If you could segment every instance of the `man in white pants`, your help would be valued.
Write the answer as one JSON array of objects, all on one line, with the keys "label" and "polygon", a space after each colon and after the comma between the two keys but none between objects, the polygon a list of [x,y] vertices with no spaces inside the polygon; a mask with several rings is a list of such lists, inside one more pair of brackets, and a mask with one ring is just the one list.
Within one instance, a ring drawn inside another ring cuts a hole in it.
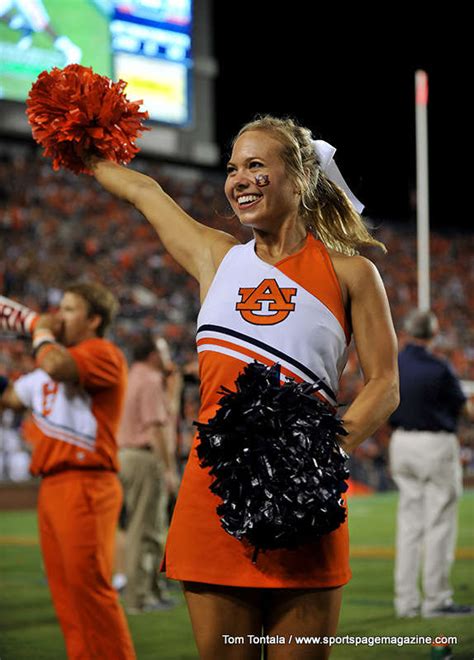
[{"label": "man in white pants", "polygon": [[[392,476],[399,490],[395,571],[395,607],[397,616],[411,618],[421,613],[426,618],[441,616],[465,616],[474,613],[473,607],[455,604],[449,576],[455,553],[457,525],[457,503],[462,490],[462,478],[458,442],[455,434],[459,416],[467,408],[466,397],[462,391],[459,380],[448,362],[437,357],[428,350],[431,341],[438,331],[438,321],[432,312],[414,311],[407,318],[405,328],[411,338],[399,356],[400,386],[401,404],[389,420],[395,429],[390,442],[390,460]],[[422,565],[423,600],[418,589],[418,577]]]}]

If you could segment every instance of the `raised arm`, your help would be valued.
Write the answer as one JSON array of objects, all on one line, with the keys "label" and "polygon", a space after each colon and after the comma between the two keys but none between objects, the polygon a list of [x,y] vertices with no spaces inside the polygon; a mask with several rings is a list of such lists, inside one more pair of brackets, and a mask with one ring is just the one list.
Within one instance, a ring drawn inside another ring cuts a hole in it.
[{"label": "raised arm", "polygon": [[181,266],[201,283],[208,276],[210,268],[216,269],[226,252],[239,241],[225,232],[207,227],[191,218],[161,187],[155,180],[148,176],[109,161],[92,158],[89,165],[97,181],[109,192],[133,204],[153,226],[165,248]]}]

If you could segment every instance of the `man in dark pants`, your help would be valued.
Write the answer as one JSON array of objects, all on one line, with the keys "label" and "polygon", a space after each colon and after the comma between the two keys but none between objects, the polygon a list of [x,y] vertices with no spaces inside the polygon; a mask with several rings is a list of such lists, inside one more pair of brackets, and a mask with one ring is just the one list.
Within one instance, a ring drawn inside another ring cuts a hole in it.
[{"label": "man in dark pants", "polygon": [[[420,613],[426,618],[438,616],[464,616],[474,613],[472,607],[455,604],[449,578],[455,552],[457,525],[457,503],[462,490],[462,477],[458,442],[455,434],[459,417],[463,411],[470,415],[466,399],[457,376],[449,363],[433,355],[429,350],[431,341],[438,331],[438,321],[432,312],[414,311],[408,317],[404,326],[411,339],[399,356],[400,388],[401,406],[391,415],[390,422],[394,429],[390,446],[390,460],[392,476],[399,489],[395,574],[395,608],[398,616],[412,618]],[[423,600],[417,586],[422,556]]]}]

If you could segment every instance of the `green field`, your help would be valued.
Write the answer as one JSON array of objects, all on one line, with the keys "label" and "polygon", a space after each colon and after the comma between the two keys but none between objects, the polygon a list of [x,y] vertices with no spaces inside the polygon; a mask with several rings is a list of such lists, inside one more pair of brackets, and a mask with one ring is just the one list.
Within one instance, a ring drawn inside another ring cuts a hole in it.
[{"label": "green field", "polygon": [[[355,497],[350,500],[350,513],[353,579],[346,588],[338,636],[457,636],[458,644],[452,646],[455,659],[471,660],[474,656],[474,616],[462,619],[396,620],[392,604],[393,553],[396,494],[389,493],[366,497]],[[66,657],[61,635],[54,614],[42,570],[40,553],[36,540],[36,523],[34,511],[19,512],[0,512],[0,660],[61,660]],[[186,608],[180,595],[180,605],[173,610],[130,617],[129,622],[139,660],[189,660],[197,658]],[[453,572],[456,602],[474,605],[473,559],[474,553],[474,491],[466,492],[461,502],[458,553]],[[380,660],[430,658],[430,647],[426,645],[352,645],[342,644],[334,647],[331,658],[353,660],[372,658]]]}]

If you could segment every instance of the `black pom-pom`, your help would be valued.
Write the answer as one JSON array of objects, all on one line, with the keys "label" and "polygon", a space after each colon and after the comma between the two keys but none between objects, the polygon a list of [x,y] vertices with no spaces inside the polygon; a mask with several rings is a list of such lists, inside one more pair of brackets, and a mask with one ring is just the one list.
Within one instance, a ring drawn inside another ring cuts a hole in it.
[{"label": "black pom-pom", "polygon": [[347,435],[341,420],[314,393],[319,387],[308,383],[288,382],[280,386],[280,364],[269,367],[255,362],[246,366],[236,381],[237,392],[222,386],[220,406],[214,417],[206,423],[195,422],[200,440],[197,451],[201,467],[210,467],[210,475],[214,477],[210,489],[223,500],[217,509],[224,530],[239,540],[245,539],[255,547],[254,560],[259,550],[293,548],[338,528],[345,521],[346,511],[340,494],[347,490],[348,471],[346,467],[347,455],[336,441],[336,435]]}]

